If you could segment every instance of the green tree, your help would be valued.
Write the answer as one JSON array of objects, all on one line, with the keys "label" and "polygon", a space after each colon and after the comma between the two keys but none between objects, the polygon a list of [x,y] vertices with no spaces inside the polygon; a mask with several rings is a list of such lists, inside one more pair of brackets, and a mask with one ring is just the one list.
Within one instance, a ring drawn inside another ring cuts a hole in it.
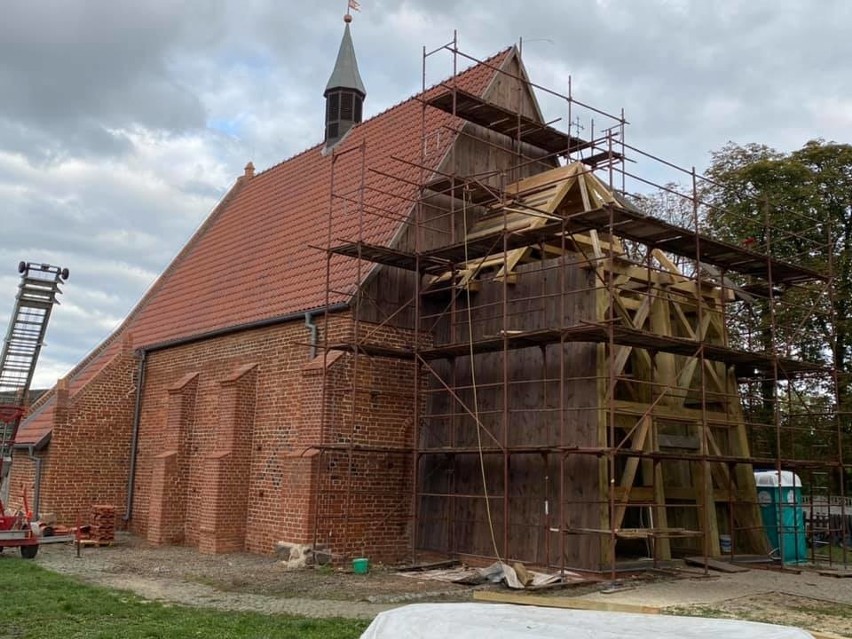
[{"label": "green tree", "polygon": [[[839,374],[837,394],[843,413],[852,408],[852,321],[849,314],[852,309],[852,145],[815,140],[790,153],[782,153],[763,145],[751,144],[743,146],[730,143],[712,155],[712,163],[707,175],[711,179],[701,188],[701,196],[706,205],[703,217],[709,233],[728,241],[771,254],[778,259],[823,272],[832,271],[833,293],[826,284],[811,283],[800,286],[761,288],[757,281],[741,277],[737,281],[745,290],[754,292],[753,298],[734,318],[732,335],[744,346],[760,350],[776,350],[794,357],[835,367]],[[823,405],[833,391],[830,379],[778,386],[771,380],[763,384],[761,395],[763,412],[775,409],[779,392],[798,393],[800,406]],[[761,417],[771,423],[769,414]]]}]

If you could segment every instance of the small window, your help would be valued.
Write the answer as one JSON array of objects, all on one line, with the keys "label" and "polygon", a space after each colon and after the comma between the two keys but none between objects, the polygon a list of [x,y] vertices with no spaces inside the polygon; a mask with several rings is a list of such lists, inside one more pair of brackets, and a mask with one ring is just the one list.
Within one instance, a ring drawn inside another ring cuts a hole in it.
[{"label": "small window", "polygon": [[355,96],[354,121],[358,123],[362,122],[362,106],[363,102],[361,96]]},{"label": "small window", "polygon": [[333,92],[328,96],[327,105],[327,120],[335,120],[339,119],[340,101],[340,92]]},{"label": "small window", "polygon": [[353,105],[353,99],[355,96],[351,93],[347,92],[342,94],[341,108],[340,113],[340,119],[345,120],[352,121],[354,108]]}]

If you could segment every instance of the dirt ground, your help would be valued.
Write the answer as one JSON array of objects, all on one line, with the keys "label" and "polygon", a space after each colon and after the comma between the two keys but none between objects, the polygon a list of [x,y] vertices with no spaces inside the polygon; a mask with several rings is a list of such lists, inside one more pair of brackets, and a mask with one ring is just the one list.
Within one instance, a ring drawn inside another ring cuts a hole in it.
[{"label": "dirt ground", "polygon": [[[473,587],[400,575],[388,568],[374,567],[367,576],[325,567],[287,572],[277,559],[241,553],[215,556],[203,555],[187,547],[156,548],[125,536],[114,547],[84,548],[79,559],[70,545],[43,546],[35,561],[49,570],[76,576],[91,583],[134,592],[146,598],[195,606],[319,617],[371,618],[383,610],[418,601],[470,601]],[[663,575],[651,572],[621,580],[618,589],[606,582],[547,592],[550,597],[580,597],[600,601],[656,606],[672,613],[729,617],[786,624],[852,637],[852,578],[825,577],[806,569],[799,574],[753,569],[743,573],[702,575],[695,571]]]},{"label": "dirt ground", "polygon": [[707,576],[695,576],[683,579],[663,579],[607,595],[598,592],[584,597],[592,600],[660,607],[668,613],[743,619],[798,627],[852,637],[852,579],[821,576],[815,571],[804,569],[799,574],[757,569],[742,573],[730,574],[711,573]]}]

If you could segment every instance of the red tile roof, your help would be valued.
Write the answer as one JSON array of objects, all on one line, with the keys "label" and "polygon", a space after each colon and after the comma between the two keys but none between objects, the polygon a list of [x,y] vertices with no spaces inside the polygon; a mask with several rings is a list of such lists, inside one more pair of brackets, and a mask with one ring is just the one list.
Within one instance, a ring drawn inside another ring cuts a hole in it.
[{"label": "red tile roof", "polygon": [[[132,333],[133,347],[140,348],[326,306],[326,277],[324,255],[314,247],[326,245],[333,172],[335,195],[349,195],[356,201],[362,191],[364,210],[390,212],[385,216],[369,215],[364,240],[383,245],[391,242],[409,211],[421,177],[421,169],[398,160],[421,163],[422,100],[444,89],[434,87],[354,127],[335,148],[335,160],[319,144],[253,177],[240,179],[115,333],[69,374],[69,393],[71,397],[120,351],[119,334]],[[454,141],[449,129],[461,122],[435,108],[425,110],[425,136],[432,141],[426,161],[436,169]],[[470,93],[483,94],[512,52],[508,49],[456,76],[456,85]],[[43,441],[53,428],[53,393],[47,394],[18,432],[17,443],[25,446]],[[348,301],[357,279],[356,260],[334,259],[328,300],[331,304]],[[331,239],[356,238],[358,229],[357,204],[335,196]],[[380,173],[393,175],[400,179],[387,178]],[[362,161],[364,187],[361,192]]]}]

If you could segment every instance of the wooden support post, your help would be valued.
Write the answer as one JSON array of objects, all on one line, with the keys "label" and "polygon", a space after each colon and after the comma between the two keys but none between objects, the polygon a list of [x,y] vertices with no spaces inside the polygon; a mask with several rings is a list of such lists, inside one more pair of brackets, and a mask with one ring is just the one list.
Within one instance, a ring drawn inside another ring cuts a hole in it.
[{"label": "wooden support post", "polygon": [[[638,457],[629,457],[626,462],[624,472],[620,481],[621,497],[615,509],[613,527],[617,529],[621,527],[626,510],[627,505],[629,502],[631,489],[633,486],[640,460]],[[646,449],[645,443],[651,428],[652,420],[649,415],[643,418],[638,429],[634,435],[630,449],[634,451],[641,451]]]}]

